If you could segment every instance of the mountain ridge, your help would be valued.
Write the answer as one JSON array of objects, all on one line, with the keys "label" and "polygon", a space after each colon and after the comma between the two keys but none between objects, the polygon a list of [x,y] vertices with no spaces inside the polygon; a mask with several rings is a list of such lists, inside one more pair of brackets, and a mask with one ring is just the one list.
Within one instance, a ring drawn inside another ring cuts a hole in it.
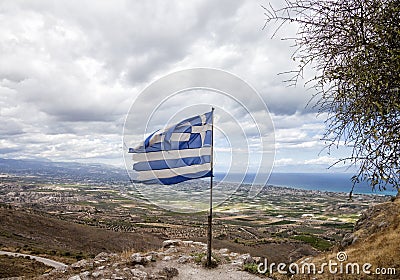
[{"label": "mountain ridge", "polygon": [[17,175],[27,175],[45,178],[51,178],[56,176],[68,179],[77,179],[85,181],[86,180],[101,182],[113,180],[113,181],[124,182],[130,182],[129,177],[125,169],[120,168],[113,166],[100,163],[90,163],[68,162],[57,162],[48,160],[26,159],[12,159],[0,158],[0,173],[3,173]]}]

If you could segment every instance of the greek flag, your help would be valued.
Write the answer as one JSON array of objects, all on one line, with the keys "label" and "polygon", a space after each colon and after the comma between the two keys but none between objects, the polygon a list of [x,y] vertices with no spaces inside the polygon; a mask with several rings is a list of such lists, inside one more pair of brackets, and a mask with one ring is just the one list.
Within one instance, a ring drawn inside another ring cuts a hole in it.
[{"label": "greek flag", "polygon": [[134,162],[133,169],[138,173],[135,182],[150,184],[162,184],[167,185],[174,184],[188,180],[212,176],[211,166],[212,140],[212,125],[213,111],[207,113],[186,119],[161,131],[159,130],[148,136],[144,143],[135,148],[129,148],[129,153],[133,153],[132,158]]}]

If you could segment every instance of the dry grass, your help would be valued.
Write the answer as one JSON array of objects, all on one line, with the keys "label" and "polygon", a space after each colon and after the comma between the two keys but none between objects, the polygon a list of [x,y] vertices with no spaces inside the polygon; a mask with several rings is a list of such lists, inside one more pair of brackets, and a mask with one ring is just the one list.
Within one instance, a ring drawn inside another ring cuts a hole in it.
[{"label": "dry grass", "polygon": [[121,259],[125,260],[127,260],[125,261],[130,260],[131,256],[138,251],[134,249],[125,249],[127,250],[123,250],[123,251],[120,255]]}]

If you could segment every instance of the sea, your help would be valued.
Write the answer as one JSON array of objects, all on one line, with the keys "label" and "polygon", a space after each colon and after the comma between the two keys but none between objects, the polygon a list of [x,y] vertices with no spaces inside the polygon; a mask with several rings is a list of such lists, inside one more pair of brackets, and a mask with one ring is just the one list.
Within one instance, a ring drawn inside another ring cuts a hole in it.
[{"label": "sea", "polygon": [[[305,190],[315,190],[333,192],[339,192],[350,193],[353,184],[351,180],[353,174],[345,173],[272,173],[265,185],[270,185],[280,187],[286,187]],[[231,173],[227,176],[222,173],[215,173],[214,180],[218,181],[222,180],[226,182],[237,183],[252,184],[257,174],[247,174],[243,179],[243,175]],[[380,191],[376,190],[373,191],[367,182],[361,182],[355,185],[353,193],[356,194],[396,195],[397,191],[389,187],[385,190]]]}]

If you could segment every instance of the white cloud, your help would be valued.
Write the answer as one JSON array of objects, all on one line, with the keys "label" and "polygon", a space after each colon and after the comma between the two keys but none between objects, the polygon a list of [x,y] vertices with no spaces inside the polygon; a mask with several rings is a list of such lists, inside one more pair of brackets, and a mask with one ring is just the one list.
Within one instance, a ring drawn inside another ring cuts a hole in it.
[{"label": "white cloud", "polygon": [[[155,79],[177,70],[195,67],[221,68],[241,77],[259,92],[271,112],[275,127],[276,146],[280,155],[276,165],[289,165],[310,158],[309,154],[317,155],[322,145],[319,141],[324,126],[321,119],[315,119],[315,108],[305,106],[313,93],[302,86],[288,89],[282,82],[285,78],[276,73],[294,69],[296,65],[290,58],[290,43],[277,39],[270,39],[274,26],[263,29],[265,17],[259,2],[251,1],[94,1],[17,1],[7,0],[0,3],[0,119],[0,152],[6,157],[44,157],[56,160],[91,160],[120,164],[122,127],[130,105],[142,90]],[[226,134],[232,135],[241,127],[240,134],[248,136],[250,152],[257,153],[257,139],[259,128],[273,132],[267,121],[254,124],[235,102],[222,101],[216,95],[213,101],[240,121],[222,115],[218,123]],[[187,103],[177,98],[175,103],[162,109],[154,120],[154,127],[161,125]],[[247,100],[252,114],[260,119],[264,112],[260,102],[242,93],[241,99]],[[146,102],[142,102],[136,118],[136,122],[143,122],[141,113],[152,108],[151,101],[157,97],[155,92]],[[229,141],[235,151],[239,151],[244,139],[239,137]],[[293,159],[290,155],[294,149],[307,150],[308,156],[304,153]],[[215,150],[222,152],[228,145],[222,138],[216,142],[223,146]],[[296,27],[291,26],[283,32],[294,34]]]},{"label": "white cloud", "polygon": [[320,157],[314,158],[309,160],[305,160],[304,163],[307,164],[316,164],[331,165],[337,162],[339,160],[337,159],[332,157],[326,156],[322,156]]},{"label": "white cloud", "polygon": [[294,160],[291,158],[283,158],[275,160],[274,165],[275,166],[285,166],[290,164],[294,164]]}]

